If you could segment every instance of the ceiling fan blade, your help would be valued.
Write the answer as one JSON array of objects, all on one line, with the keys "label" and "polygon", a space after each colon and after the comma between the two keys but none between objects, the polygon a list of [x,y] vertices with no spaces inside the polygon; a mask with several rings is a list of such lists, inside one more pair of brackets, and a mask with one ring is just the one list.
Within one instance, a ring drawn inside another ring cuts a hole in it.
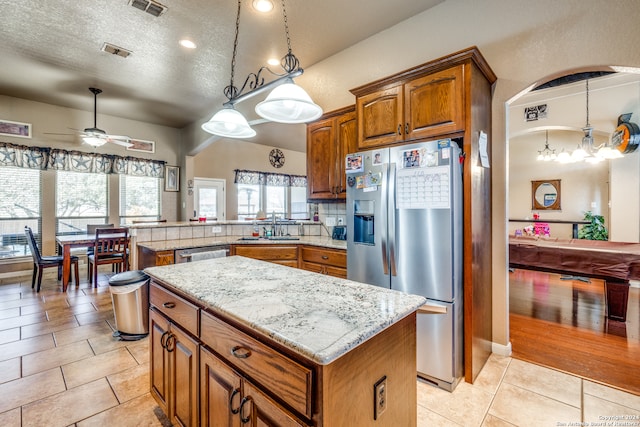
[{"label": "ceiling fan blade", "polygon": [[129,142],[130,138],[125,137],[123,137],[127,139],[112,138],[111,136],[106,138],[108,143],[109,142],[118,145],[123,146],[128,148],[129,147],[133,146],[133,144]]}]

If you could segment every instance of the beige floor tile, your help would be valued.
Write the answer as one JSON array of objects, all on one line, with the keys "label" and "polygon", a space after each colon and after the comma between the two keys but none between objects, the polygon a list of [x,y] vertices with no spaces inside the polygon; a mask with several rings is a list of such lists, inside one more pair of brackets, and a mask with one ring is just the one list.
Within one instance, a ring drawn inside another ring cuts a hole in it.
[{"label": "beige floor tile", "polygon": [[86,325],[91,323],[95,323],[100,321],[107,320],[111,321],[115,319],[112,311],[105,311],[101,312],[97,311],[96,312],[86,313],[77,315],[76,318],[80,325]]},{"label": "beige floor tile", "polygon": [[488,414],[485,418],[481,426],[482,427],[516,427],[512,424],[498,418]]},{"label": "beige floor tile", "polygon": [[583,391],[585,395],[589,394],[590,395],[619,404],[632,409],[640,411],[640,396],[633,395],[619,390],[589,381],[585,380],[583,383]]},{"label": "beige floor tile", "polygon": [[29,315],[14,317],[3,320],[0,324],[0,330],[4,330],[43,322],[47,322],[46,313],[42,312]]},{"label": "beige floor tile", "polygon": [[559,401],[580,409],[582,391],[580,378],[554,370],[515,359],[513,359],[509,365],[504,378],[504,382],[536,393]]},{"label": "beige floor tile", "polygon": [[148,363],[150,359],[149,346],[149,338],[147,337],[137,341],[133,342],[127,345],[127,348],[139,364]]},{"label": "beige floor tile", "polygon": [[62,366],[65,380],[68,388],[72,388],[93,381],[93,380],[123,371],[137,365],[137,363],[125,347],[110,352],[88,358]]},{"label": "beige floor tile", "polygon": [[[67,308],[69,307],[67,302],[65,298],[53,301],[48,301],[26,306],[21,307],[21,315],[32,314],[54,310],[56,309]],[[47,317],[50,319],[52,317]]]},{"label": "beige floor tile", "polygon": [[507,383],[503,383],[500,387],[489,409],[489,414],[508,422],[521,427],[530,427],[551,426],[562,425],[560,423],[581,422],[581,413],[580,409],[566,404],[559,401]]},{"label": "beige floor tile", "polygon": [[[64,427],[84,419],[118,405],[117,400],[105,378],[101,378],[95,381],[76,387],[24,406],[22,411],[23,427],[34,426],[57,426]],[[125,425],[123,424],[111,424],[115,425]]]},{"label": "beige floor tile", "polygon": [[418,400],[419,404],[443,417],[461,425],[468,426],[479,426],[481,423],[494,395],[480,388],[476,388],[466,382],[461,382],[452,393],[440,389],[420,381],[419,380],[417,386]]},{"label": "beige floor tile", "polygon": [[51,320],[44,322],[21,327],[21,337],[24,339],[51,333],[62,330],[71,329],[77,327],[78,323],[75,316],[66,316],[68,317]]},{"label": "beige floor tile", "polygon": [[52,348],[55,346],[52,335],[48,334],[32,338],[24,339],[14,342],[10,342],[0,345],[0,360],[5,360],[24,355]]},{"label": "beige floor tile", "polygon": [[142,364],[112,375],[106,376],[120,403],[126,402],[132,399],[149,393],[150,387],[150,378],[149,363]]},{"label": "beige floor tile", "polygon": [[20,339],[20,328],[15,328],[11,329],[5,330],[0,331],[0,345],[5,343],[14,342]]},{"label": "beige floor tile", "polygon": [[455,423],[448,419],[434,412],[429,410],[422,406],[423,405],[418,404],[417,411],[417,427],[453,427],[460,426],[460,424]]},{"label": "beige floor tile", "polygon": [[16,408],[14,409],[0,414],[0,425],[4,427],[22,427],[21,420],[21,408]]},{"label": "beige floor tile", "polygon": [[119,426],[147,426],[151,427],[168,425],[168,420],[164,415],[148,392],[147,394],[139,397],[126,403],[100,413],[77,423],[77,427],[88,427]]},{"label": "beige floor tile", "polygon": [[512,360],[510,357],[499,356],[494,354],[492,354],[487,361],[479,374],[473,384],[474,387],[483,389],[491,394],[495,394],[506,372],[508,367]]},{"label": "beige floor tile", "polygon": [[26,355],[22,357],[22,366],[23,376],[27,376],[39,372],[47,370],[54,367],[58,367],[67,364],[94,356],[92,349],[87,341],[80,341],[64,346],[59,346],[52,349]]},{"label": "beige floor tile", "polygon": [[0,413],[47,397],[65,390],[65,385],[61,370],[55,367],[54,369],[5,383],[0,385]]},{"label": "beige floor tile", "polygon": [[0,384],[17,379],[21,377],[21,361],[19,357],[7,360],[0,362]]},{"label": "beige floor tile", "polygon": [[55,341],[58,346],[66,345],[72,342],[86,340],[90,338],[112,333],[112,330],[105,321],[99,321],[101,322],[86,325],[71,329],[54,332]]},{"label": "beige floor tile", "polygon": [[89,339],[89,342],[93,349],[96,355],[101,354],[112,351],[119,348],[123,348],[130,344],[130,342],[120,340],[119,338],[113,336],[113,332],[111,331],[107,334],[105,334]]},{"label": "beige floor tile", "polygon": [[595,425],[604,421],[611,422],[609,425],[628,426],[640,426],[640,410],[634,409],[624,406],[620,403],[615,403],[589,394],[585,394],[584,399],[584,421],[590,425]]}]

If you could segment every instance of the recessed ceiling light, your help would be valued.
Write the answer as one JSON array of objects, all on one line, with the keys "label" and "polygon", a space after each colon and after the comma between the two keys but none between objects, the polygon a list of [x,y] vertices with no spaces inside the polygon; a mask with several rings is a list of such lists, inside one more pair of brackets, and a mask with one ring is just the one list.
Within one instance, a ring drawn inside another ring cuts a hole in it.
[{"label": "recessed ceiling light", "polygon": [[183,39],[179,41],[179,44],[185,48],[194,49],[196,48],[196,44],[192,41],[188,39]]},{"label": "recessed ceiling light", "polygon": [[266,13],[272,10],[274,6],[271,0],[253,0],[253,6],[257,11]]},{"label": "recessed ceiling light", "polygon": [[267,60],[267,63],[270,65],[275,66],[280,64],[280,60],[276,58],[271,58]]}]

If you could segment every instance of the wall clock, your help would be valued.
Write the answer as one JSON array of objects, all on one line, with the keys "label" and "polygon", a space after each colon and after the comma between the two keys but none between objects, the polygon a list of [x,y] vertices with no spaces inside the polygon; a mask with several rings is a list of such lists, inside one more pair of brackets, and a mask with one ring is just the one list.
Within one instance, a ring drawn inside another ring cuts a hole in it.
[{"label": "wall clock", "polygon": [[280,149],[275,148],[270,151],[269,156],[269,160],[272,166],[278,168],[282,167],[284,165],[285,161],[285,157],[283,153]]}]

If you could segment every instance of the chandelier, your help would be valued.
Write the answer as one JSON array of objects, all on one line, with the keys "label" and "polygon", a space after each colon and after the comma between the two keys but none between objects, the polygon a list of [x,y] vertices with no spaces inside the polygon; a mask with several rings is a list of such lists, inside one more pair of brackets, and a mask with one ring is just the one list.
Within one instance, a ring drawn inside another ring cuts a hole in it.
[{"label": "chandelier", "polygon": [[546,138],[545,143],[544,149],[538,151],[537,161],[548,161],[555,160],[557,156],[556,155],[556,151],[555,149],[551,149],[549,148],[548,137],[548,131],[545,131]]},{"label": "chandelier", "polygon": [[557,161],[563,163],[572,163],[584,161],[590,163],[598,163],[605,160],[619,158],[623,157],[619,150],[606,142],[597,147],[594,145],[593,128],[589,122],[589,79],[585,79],[586,91],[586,124],[582,129],[584,133],[581,143],[577,147],[571,154],[563,150],[557,157]]},{"label": "chandelier", "polygon": [[[304,89],[294,83],[293,78],[300,76],[303,72],[298,59],[292,52],[285,6],[286,1],[282,0],[282,8],[288,51],[281,61],[281,67],[284,73],[277,73],[266,67],[261,67],[258,72],[249,74],[240,89],[234,85],[234,77],[240,20],[241,0],[238,3],[234,42],[231,66],[230,84],[224,88],[224,94],[228,101],[223,104],[223,109],[214,114],[212,118],[201,126],[203,130],[215,135],[233,138],[249,138],[256,135],[244,116],[234,108],[236,104],[259,94],[269,89],[274,88],[265,100],[256,105],[255,110],[258,115],[267,120],[282,123],[305,123],[319,118],[322,114],[322,108],[314,103]],[[262,74],[266,71],[278,77],[266,84]]]}]

